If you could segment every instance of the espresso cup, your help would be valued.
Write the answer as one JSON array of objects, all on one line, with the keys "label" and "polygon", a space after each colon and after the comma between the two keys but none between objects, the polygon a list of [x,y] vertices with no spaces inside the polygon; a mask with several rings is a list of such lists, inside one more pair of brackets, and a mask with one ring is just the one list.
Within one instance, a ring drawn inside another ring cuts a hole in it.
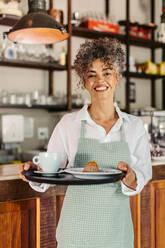
[{"label": "espresso cup", "polygon": [[53,173],[57,172],[60,166],[61,160],[61,153],[57,152],[53,153],[54,152],[40,152],[38,156],[33,157],[33,163],[37,165],[41,168],[43,172],[48,173]]}]

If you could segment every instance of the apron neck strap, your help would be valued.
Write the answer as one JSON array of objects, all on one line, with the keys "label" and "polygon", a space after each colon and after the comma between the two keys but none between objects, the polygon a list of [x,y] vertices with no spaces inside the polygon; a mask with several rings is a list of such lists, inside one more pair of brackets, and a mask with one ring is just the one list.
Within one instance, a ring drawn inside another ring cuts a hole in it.
[{"label": "apron neck strap", "polygon": [[86,120],[82,120],[81,123],[81,132],[80,137],[83,138],[85,137],[86,128],[85,124],[86,126]]},{"label": "apron neck strap", "polygon": [[124,123],[122,123],[121,128],[121,141],[125,141],[125,136]]}]

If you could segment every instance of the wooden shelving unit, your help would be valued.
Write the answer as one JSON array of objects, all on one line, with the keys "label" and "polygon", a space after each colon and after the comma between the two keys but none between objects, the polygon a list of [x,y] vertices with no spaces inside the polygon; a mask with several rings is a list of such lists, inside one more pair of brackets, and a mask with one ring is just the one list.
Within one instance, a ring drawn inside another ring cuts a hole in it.
[{"label": "wooden shelving unit", "polygon": [[[139,78],[144,79],[156,79],[154,80],[159,79],[165,79],[165,76],[161,75],[157,75],[144,73],[130,72],[128,72],[128,76],[132,78],[137,78],[141,79]],[[126,76],[126,72],[125,71],[124,76]]]},{"label": "wooden shelving unit", "polygon": [[29,106],[22,104],[24,105],[14,104],[0,104],[0,108],[9,108],[13,109],[11,108],[16,109],[14,108],[23,109],[42,109],[50,111],[66,111],[67,109],[67,105],[33,105],[29,107]]},{"label": "wooden shelving unit", "polygon": [[46,70],[50,70],[55,71],[53,70],[60,71],[67,70],[67,66],[63,66],[57,63],[49,63],[51,62],[46,63],[37,62],[27,61],[13,60],[15,59],[11,60],[0,60],[0,66],[2,66],[17,67],[24,68],[37,69]]},{"label": "wooden shelving unit", "polygon": [[115,34],[106,32],[102,32],[88,29],[83,27],[72,27],[72,35],[78,37],[86,38],[91,39],[96,39],[102,37],[107,37],[116,38],[123,42],[125,41],[125,35],[119,34]]},{"label": "wooden shelving unit", "polygon": [[[68,28],[69,38],[67,42],[68,50],[67,62],[67,66],[62,66],[58,64],[54,63],[45,63],[22,61],[12,61],[6,60],[0,61],[0,66],[22,67],[23,68],[37,69],[48,70],[49,72],[49,94],[51,95],[53,91],[53,71],[60,71],[67,70],[67,109],[70,110],[72,109],[72,91],[71,72],[72,68],[71,61],[72,56],[71,47],[71,40],[72,36],[86,38],[91,39],[95,39],[101,37],[108,37],[115,38],[119,40],[126,45],[126,65],[127,69],[124,75],[126,79],[126,111],[129,112],[130,110],[129,94],[130,90],[130,78],[140,78],[147,79],[151,80],[151,97],[152,101],[151,105],[155,108],[155,81],[158,79],[164,79],[164,76],[130,72],[129,70],[129,66],[130,46],[135,46],[147,48],[151,50],[151,60],[155,62],[155,49],[160,48],[165,48],[165,44],[158,42],[154,40],[154,31],[153,31],[151,40],[144,39],[130,36],[129,34],[130,12],[130,0],[126,0],[126,22],[127,22],[125,34],[117,34],[92,30],[82,27],[72,27],[71,23],[72,13],[72,0],[67,0],[68,18]],[[12,26],[20,19],[13,16],[4,15],[0,15],[0,25],[5,25]],[[150,0],[151,10],[151,22],[154,23],[155,19],[154,10],[155,12],[155,0]],[[109,13],[109,1],[105,0],[105,12],[107,16]]]},{"label": "wooden shelving unit", "polygon": [[[4,60],[0,60],[0,66],[14,67],[21,68],[37,69],[42,70],[47,70],[49,73],[49,94],[52,95],[53,93],[53,85],[54,77],[53,79],[54,73],[54,71],[65,71],[69,68],[67,66],[63,66],[57,63],[53,62],[52,63],[48,62],[47,63],[28,61],[14,60],[2,59]],[[53,106],[49,105],[45,106],[41,105],[35,105],[31,107],[27,107],[26,105],[0,105],[0,108],[10,108],[29,109],[43,109],[51,111],[65,111],[67,110],[67,106]],[[0,17],[0,25],[9,26],[14,26],[17,22],[21,18],[13,15],[7,15],[1,14]]]},{"label": "wooden shelving unit", "polygon": [[[115,38],[119,40],[123,43],[126,44],[127,42],[128,36],[127,38],[126,34],[116,34],[105,32],[101,32],[93,30],[88,29],[83,27],[72,27],[72,35],[74,36],[86,38],[91,39],[96,39],[100,37],[108,37]],[[136,37],[129,36],[129,44],[131,45],[143,47],[152,48],[165,48],[165,44],[163,43],[157,42],[152,40],[144,39]]]},{"label": "wooden shelving unit", "polygon": [[20,17],[12,15],[4,14],[0,14],[0,25],[9,26],[13,26],[17,23],[20,18]]},{"label": "wooden shelving unit", "polygon": [[[155,59],[155,49],[160,48],[165,48],[165,44],[163,43],[158,42],[154,40],[154,30],[152,33],[152,39],[146,39],[135,37],[130,36],[129,34],[130,12],[130,0],[126,0],[126,22],[127,22],[125,34],[116,34],[105,32],[101,32],[93,30],[88,29],[83,27],[72,27],[72,35],[76,37],[79,37],[91,39],[96,39],[100,37],[108,37],[115,38],[119,40],[124,44],[126,45],[126,65],[127,69],[124,75],[126,78],[126,111],[130,113],[129,91],[130,93],[130,78],[140,78],[147,79],[151,80],[151,97],[152,101],[151,105],[155,108],[155,80],[160,79],[164,79],[165,77],[165,76],[157,75],[153,75],[142,73],[138,73],[130,72],[129,69],[130,46],[135,46],[147,48],[151,50],[151,59],[154,63]],[[154,23],[155,19],[155,0],[150,0],[151,10],[151,22]],[[105,0],[105,5],[106,7],[105,12],[108,16],[109,6],[109,1]]]}]

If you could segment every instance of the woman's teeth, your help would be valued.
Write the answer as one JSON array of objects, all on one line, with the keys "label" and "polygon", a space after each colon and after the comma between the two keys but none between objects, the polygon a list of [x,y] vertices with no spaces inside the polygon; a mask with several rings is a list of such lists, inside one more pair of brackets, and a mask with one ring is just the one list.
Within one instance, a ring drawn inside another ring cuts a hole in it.
[{"label": "woman's teeth", "polygon": [[105,87],[96,87],[95,90],[98,91],[106,90],[107,89],[106,85]]}]

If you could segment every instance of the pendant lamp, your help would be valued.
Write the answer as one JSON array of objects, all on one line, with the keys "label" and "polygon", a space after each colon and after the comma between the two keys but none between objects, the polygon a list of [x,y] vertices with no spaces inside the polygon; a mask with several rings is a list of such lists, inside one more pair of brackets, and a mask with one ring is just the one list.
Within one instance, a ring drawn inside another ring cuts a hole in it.
[{"label": "pendant lamp", "polygon": [[10,31],[5,33],[11,41],[18,43],[27,44],[51,44],[62,41],[68,38],[69,35],[65,29],[62,24],[58,23],[54,18],[47,14],[46,9],[46,4],[45,0],[28,0],[28,4],[29,8],[28,14],[22,17]]}]

